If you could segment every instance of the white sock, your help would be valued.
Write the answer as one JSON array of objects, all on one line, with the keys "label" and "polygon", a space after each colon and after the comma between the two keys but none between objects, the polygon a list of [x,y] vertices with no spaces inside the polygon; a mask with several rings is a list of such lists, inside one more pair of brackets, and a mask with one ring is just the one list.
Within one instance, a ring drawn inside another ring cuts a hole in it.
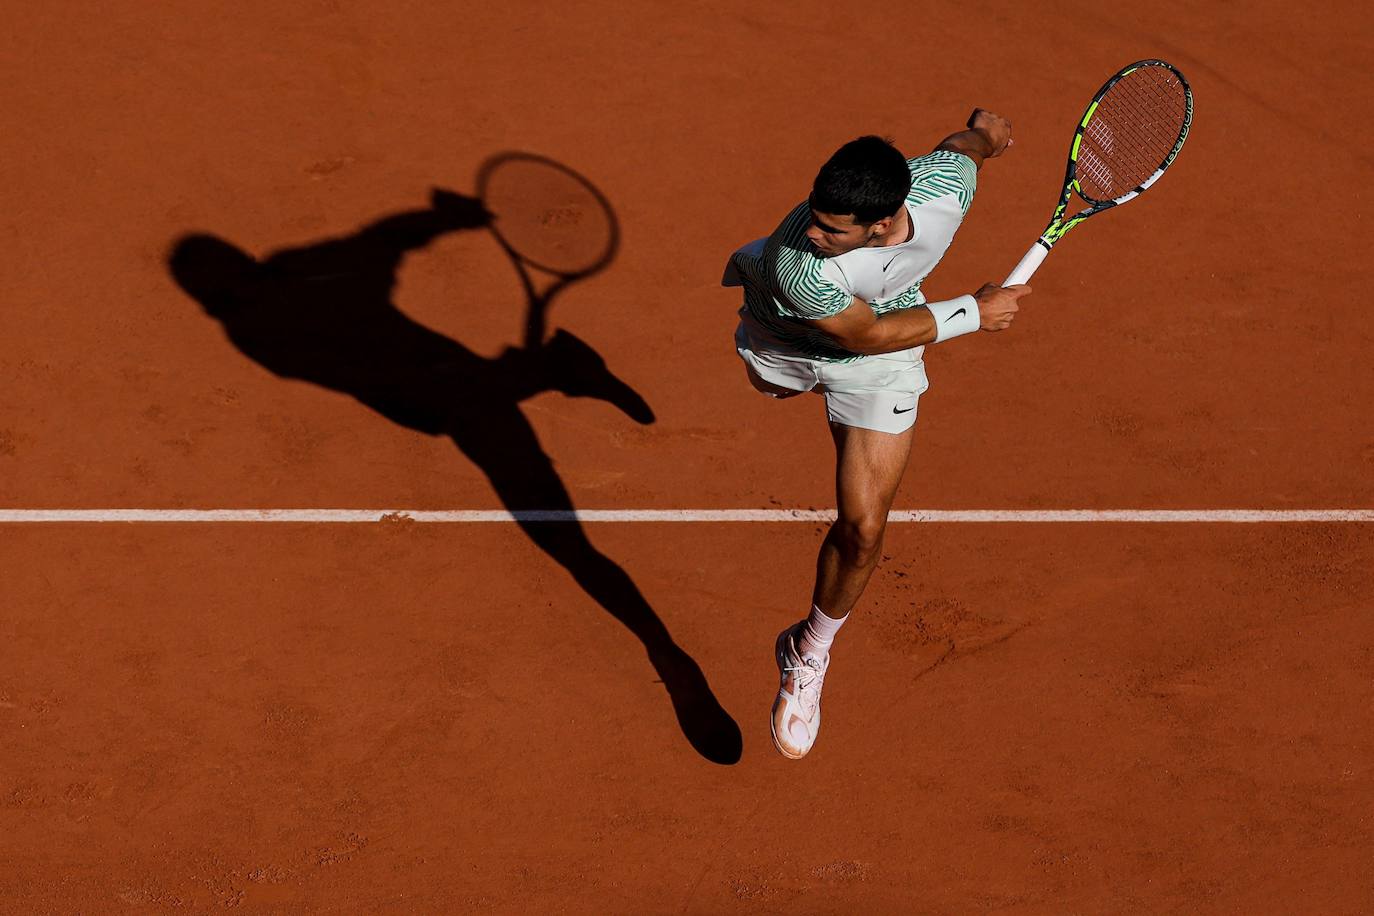
[{"label": "white sock", "polygon": [[821,658],[828,654],[835,637],[849,615],[838,619],[825,615],[818,606],[813,605],[801,633],[797,646],[799,653]]}]

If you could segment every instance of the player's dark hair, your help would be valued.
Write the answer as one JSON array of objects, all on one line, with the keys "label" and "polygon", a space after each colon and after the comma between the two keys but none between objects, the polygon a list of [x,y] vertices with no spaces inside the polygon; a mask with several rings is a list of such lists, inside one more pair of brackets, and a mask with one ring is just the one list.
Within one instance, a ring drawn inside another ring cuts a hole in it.
[{"label": "player's dark hair", "polygon": [[896,213],[910,190],[911,178],[904,155],[886,139],[871,135],[861,137],[841,146],[821,168],[813,184],[810,205],[818,212],[839,215],[852,214],[858,223],[871,223]]}]

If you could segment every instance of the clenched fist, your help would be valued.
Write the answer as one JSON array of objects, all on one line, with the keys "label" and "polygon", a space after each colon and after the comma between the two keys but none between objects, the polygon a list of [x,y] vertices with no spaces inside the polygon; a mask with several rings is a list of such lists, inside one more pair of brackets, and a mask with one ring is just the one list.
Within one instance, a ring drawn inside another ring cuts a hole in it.
[{"label": "clenched fist", "polygon": [[1000,155],[1012,144],[1011,131],[1011,122],[1005,118],[984,109],[976,108],[967,123],[968,127],[983,134],[992,149],[985,158],[994,158]]}]

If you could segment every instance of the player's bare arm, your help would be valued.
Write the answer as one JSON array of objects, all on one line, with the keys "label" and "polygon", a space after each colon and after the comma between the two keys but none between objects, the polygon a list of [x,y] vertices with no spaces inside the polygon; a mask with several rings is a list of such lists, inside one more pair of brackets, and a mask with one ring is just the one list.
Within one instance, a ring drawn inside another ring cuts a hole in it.
[{"label": "player's bare arm", "polygon": [[[812,326],[822,331],[844,349],[862,355],[874,355],[899,351],[936,342],[939,335],[939,323],[929,307],[904,309],[877,316],[870,304],[855,298],[849,306],[837,315],[810,321]],[[1010,326],[1019,308],[1018,299],[1032,291],[1028,285],[1004,287],[986,283],[973,297],[977,305],[980,330],[999,331]]]},{"label": "player's bare arm", "polygon": [[981,168],[984,160],[1000,156],[1012,144],[1010,120],[983,109],[976,108],[967,122],[967,129],[948,136],[936,147],[936,151],[950,151],[960,153],[970,158],[977,168]]}]

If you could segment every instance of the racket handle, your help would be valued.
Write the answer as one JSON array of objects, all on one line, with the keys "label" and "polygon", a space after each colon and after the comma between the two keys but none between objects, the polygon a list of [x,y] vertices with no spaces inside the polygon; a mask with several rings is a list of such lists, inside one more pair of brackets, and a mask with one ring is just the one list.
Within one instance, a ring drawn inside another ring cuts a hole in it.
[{"label": "racket handle", "polygon": [[1030,248],[1003,283],[1003,287],[1026,283],[1044,260],[1049,250],[1044,244],[1037,240]]}]

